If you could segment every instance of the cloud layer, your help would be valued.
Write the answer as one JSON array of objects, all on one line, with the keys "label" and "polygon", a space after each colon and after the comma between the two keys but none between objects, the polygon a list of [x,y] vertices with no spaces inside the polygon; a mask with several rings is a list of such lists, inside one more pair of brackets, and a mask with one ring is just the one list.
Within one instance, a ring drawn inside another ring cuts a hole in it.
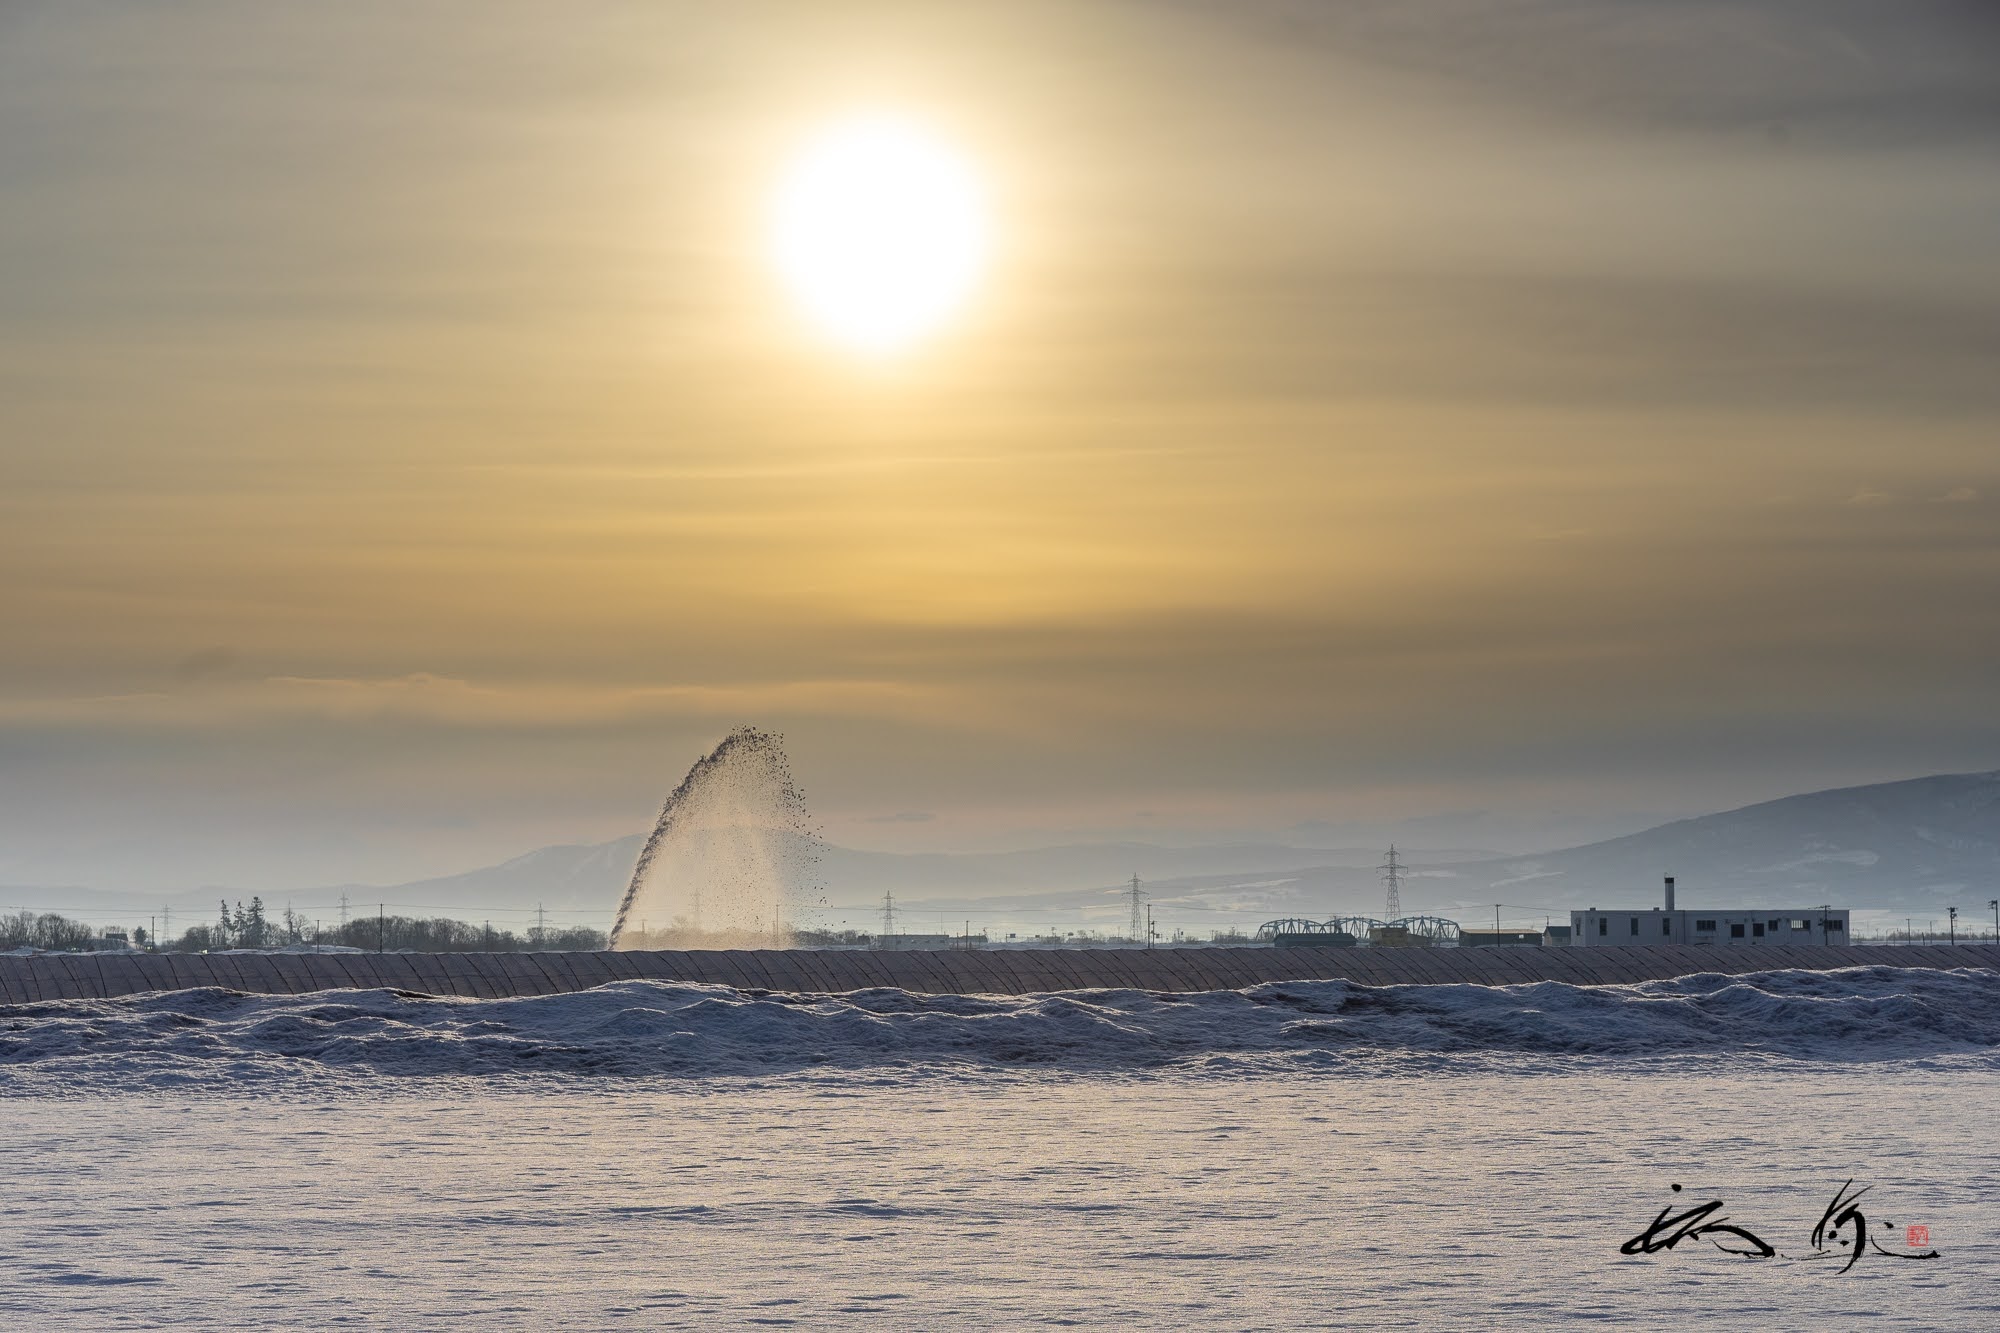
[{"label": "cloud layer", "polygon": [[[1191,836],[1465,810],[1615,828],[1813,786],[1999,763],[1997,379],[1995,19],[1974,3],[1672,4],[1633,0],[1136,6],[586,4],[555,25],[539,7],[58,6],[0,16],[0,268],[0,616],[0,882],[308,883],[440,873],[551,841],[628,833],[712,740],[740,721],[780,726],[831,834],[888,846],[960,846],[1131,832]],[[759,208],[786,147],[826,116],[863,104],[907,107],[985,164],[1002,211],[991,289],[961,327],[897,368],[863,373],[802,335],[757,250]]]}]

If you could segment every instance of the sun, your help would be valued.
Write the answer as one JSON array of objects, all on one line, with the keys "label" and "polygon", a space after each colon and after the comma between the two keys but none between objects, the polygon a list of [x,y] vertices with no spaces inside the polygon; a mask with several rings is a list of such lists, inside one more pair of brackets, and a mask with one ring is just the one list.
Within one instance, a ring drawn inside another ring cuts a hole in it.
[{"label": "sun", "polygon": [[985,268],[991,233],[985,190],[968,162],[943,141],[914,124],[893,117],[871,116],[846,121],[824,130],[804,146],[786,170],[774,197],[770,221],[771,252],[775,267],[808,321],[823,333],[858,352],[893,354],[940,327],[971,295]]}]

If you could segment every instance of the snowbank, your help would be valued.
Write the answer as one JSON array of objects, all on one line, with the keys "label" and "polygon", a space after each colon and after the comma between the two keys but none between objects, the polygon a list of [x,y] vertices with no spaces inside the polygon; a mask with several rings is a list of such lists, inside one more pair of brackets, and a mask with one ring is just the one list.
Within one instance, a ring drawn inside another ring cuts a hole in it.
[{"label": "snowbank", "polygon": [[1368,1070],[1478,1054],[1531,1062],[1698,1053],[1854,1061],[1993,1052],[2000,1047],[2000,972],[1876,967],[1829,972],[1781,971],[1587,988],[1552,982],[1506,987],[1459,985],[1371,987],[1344,981],[1273,983],[1244,990],[1168,995],[1122,989],[1005,998],[929,995],[883,988],[841,996],[744,994],[726,987],[631,981],[561,995],[495,1000],[425,998],[382,990],[283,996],[203,989],[100,1000],[0,1006],[0,1080],[33,1069],[99,1084],[338,1071],[406,1076],[550,1074],[702,1077],[761,1074],[824,1067],[1056,1067],[1083,1070],[1189,1066],[1241,1057]]}]

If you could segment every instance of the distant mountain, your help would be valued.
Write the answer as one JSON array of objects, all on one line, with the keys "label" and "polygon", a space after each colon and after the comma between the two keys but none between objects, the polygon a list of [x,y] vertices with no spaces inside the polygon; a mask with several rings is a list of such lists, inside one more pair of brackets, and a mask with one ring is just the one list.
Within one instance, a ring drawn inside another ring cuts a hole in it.
[{"label": "distant mountain", "polygon": [[[1233,844],[1172,848],[1136,843],[1101,843],[997,853],[889,853],[825,846],[816,849],[818,875],[831,903],[872,903],[889,891],[915,909],[935,903],[1089,894],[1139,873],[1147,882],[1205,875],[1226,878],[1318,862],[1370,866],[1379,856],[1373,850],[1306,848],[1268,844]],[[600,844],[550,846],[490,867],[388,887],[342,886],[305,895],[317,900],[346,891],[356,902],[384,900],[407,909],[476,914],[480,910],[518,910],[544,903],[550,910],[599,910],[608,917],[625,889],[644,839],[639,834]],[[1480,853],[1441,852],[1441,858],[1463,859]]]},{"label": "distant mountain", "polygon": [[498,911],[532,909],[538,905],[565,912],[595,910],[609,919],[626,887],[645,836],[638,833],[602,844],[562,844],[537,849],[493,866],[386,887],[347,885],[302,895],[317,900],[345,892],[358,901],[387,901],[392,909],[411,914],[433,913],[475,919],[482,910]]},{"label": "distant mountain", "polygon": [[1653,905],[1665,875],[1676,875],[1681,905],[1810,905],[1823,902],[1873,908],[1934,908],[1952,901],[1978,914],[2000,891],[2000,771],[1932,777],[1816,792],[1677,822],[1620,838],[1544,854],[1456,866],[1447,872],[1466,902],[1496,897],[1569,906]]},{"label": "distant mountain", "polygon": [[[1779,906],[1828,902],[1866,908],[1933,908],[1954,900],[1969,912],[2000,892],[2000,772],[1940,776],[1805,794],[1673,823],[1615,839],[1526,857],[1415,849],[1402,897],[1404,912],[1464,916],[1503,901],[1511,911],[1654,903],[1664,874],[1677,875],[1683,905],[1755,903]],[[1378,849],[1314,848],[1252,843],[1179,848],[1104,842],[1000,853],[894,853],[822,847],[819,868],[829,903],[851,917],[891,892],[914,920],[930,913],[970,912],[1031,925],[1046,921],[1114,923],[1123,909],[1115,897],[1127,877],[1137,872],[1157,910],[1190,928],[1280,915],[1383,914]],[[553,911],[611,913],[643,841],[636,835],[603,844],[547,847],[492,867],[383,889],[348,889],[355,896],[459,915],[546,905]]]},{"label": "distant mountain", "polygon": [[[1615,839],[1518,858],[1458,850],[1404,849],[1412,871],[1402,890],[1402,911],[1481,921],[1498,901],[1509,919],[1588,906],[1648,906],[1658,901],[1662,876],[1677,876],[1680,905],[1840,906],[1939,915],[1946,903],[1986,920],[1985,901],[2000,895],[2000,772],[1938,776],[1805,794],[1669,824]],[[1120,897],[1124,881],[1136,872],[1162,921],[1193,932],[1287,916],[1383,915],[1378,849],[1251,843],[1174,848],[1138,843],[1087,843],[1014,852],[901,854],[830,847],[816,849],[828,923],[867,927],[884,892],[893,893],[907,923],[972,919],[1005,932],[1085,926],[1122,931],[1128,908]],[[357,914],[386,902],[390,911],[520,924],[539,903],[559,922],[609,922],[643,842],[638,834],[605,843],[544,847],[494,866],[387,887],[348,885],[283,896],[321,914],[345,892]],[[161,905],[141,896],[88,889],[44,890],[0,888],[0,903],[147,912]],[[175,912],[201,914],[200,899],[180,894]]]}]

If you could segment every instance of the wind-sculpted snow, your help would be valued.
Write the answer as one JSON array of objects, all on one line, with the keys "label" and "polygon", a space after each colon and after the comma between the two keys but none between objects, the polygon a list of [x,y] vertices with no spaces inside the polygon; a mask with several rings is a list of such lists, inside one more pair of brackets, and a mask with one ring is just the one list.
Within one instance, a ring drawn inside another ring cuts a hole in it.
[{"label": "wind-sculpted snow", "polygon": [[0,1007],[0,1085],[149,1084],[324,1076],[601,1076],[732,1077],[817,1069],[884,1070],[1051,1068],[1077,1071],[1270,1067],[1396,1073],[1474,1065],[1704,1055],[1857,1062],[1968,1054],[1989,1059],[2000,1049],[2000,972],[1879,968],[1699,976],[1627,986],[1580,987],[1552,982],[1506,987],[1458,985],[1372,987],[1343,981],[1274,983],[1239,991],[1174,994],[1109,989],[1017,997],[922,995],[886,988],[835,996],[745,992],[714,986],[629,981],[556,996],[495,1000],[441,999],[380,990],[269,997],[215,989]]}]

